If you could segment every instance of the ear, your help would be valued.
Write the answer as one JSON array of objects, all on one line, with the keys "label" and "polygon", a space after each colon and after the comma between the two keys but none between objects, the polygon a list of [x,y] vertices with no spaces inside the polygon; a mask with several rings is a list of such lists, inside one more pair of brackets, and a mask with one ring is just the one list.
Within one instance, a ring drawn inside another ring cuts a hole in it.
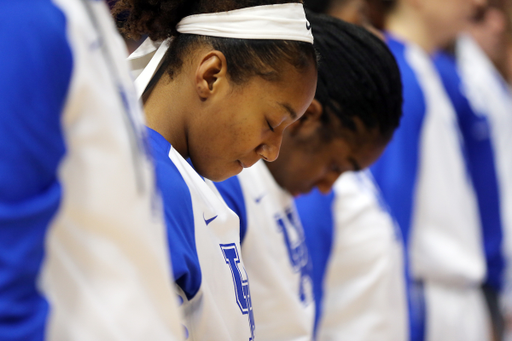
[{"label": "ear", "polygon": [[314,99],[313,100],[304,114],[301,118],[292,124],[287,128],[290,134],[295,135],[299,134],[305,136],[311,135],[315,133],[321,124],[320,118],[321,118],[323,111],[323,106],[318,100]]},{"label": "ear", "polygon": [[199,96],[203,100],[205,100],[213,94],[218,91],[219,86],[225,81],[227,80],[227,63],[224,54],[219,51],[215,50],[209,52],[202,57],[198,66],[195,74],[196,90]]}]

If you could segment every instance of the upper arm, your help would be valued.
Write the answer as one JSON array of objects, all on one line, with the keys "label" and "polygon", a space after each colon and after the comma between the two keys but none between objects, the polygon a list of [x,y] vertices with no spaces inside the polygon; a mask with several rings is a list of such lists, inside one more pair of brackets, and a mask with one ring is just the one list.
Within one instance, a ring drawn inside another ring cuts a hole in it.
[{"label": "upper arm", "polygon": [[38,339],[43,336],[48,305],[35,287],[44,255],[44,242],[47,229],[60,204],[61,190],[58,178],[58,168],[65,152],[65,145],[61,123],[61,119],[71,78],[73,61],[66,33],[66,17],[49,1],[3,1],[0,5],[0,31],[2,35],[0,46],[0,100],[2,107],[0,114],[0,291],[2,295],[0,302],[0,339]]}]

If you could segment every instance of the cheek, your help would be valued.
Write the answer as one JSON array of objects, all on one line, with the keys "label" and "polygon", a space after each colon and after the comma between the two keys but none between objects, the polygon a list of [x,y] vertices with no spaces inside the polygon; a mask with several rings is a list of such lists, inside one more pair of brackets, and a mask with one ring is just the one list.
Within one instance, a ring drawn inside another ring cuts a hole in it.
[{"label": "cheek", "polygon": [[302,173],[306,175],[304,176],[305,180],[308,184],[313,184],[323,180],[329,172],[330,168],[330,164],[327,163],[324,158],[322,158],[320,152],[312,157],[308,161],[308,162],[303,164]]}]

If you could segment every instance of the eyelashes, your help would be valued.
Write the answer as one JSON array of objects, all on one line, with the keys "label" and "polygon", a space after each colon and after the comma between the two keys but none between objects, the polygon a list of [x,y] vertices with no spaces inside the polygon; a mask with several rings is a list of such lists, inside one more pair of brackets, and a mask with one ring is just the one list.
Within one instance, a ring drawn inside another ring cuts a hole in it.
[{"label": "eyelashes", "polygon": [[268,120],[266,120],[268,126],[271,131],[274,132],[274,129]]}]

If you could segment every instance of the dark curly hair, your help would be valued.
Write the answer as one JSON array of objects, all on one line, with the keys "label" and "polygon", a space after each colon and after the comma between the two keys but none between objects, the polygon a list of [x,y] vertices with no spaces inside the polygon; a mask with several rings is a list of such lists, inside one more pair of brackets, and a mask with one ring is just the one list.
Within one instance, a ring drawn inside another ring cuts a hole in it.
[{"label": "dark curly hair", "polygon": [[260,76],[269,80],[279,79],[279,71],[284,62],[291,64],[300,72],[312,65],[316,67],[316,55],[312,45],[304,42],[281,40],[254,40],[223,38],[177,33],[176,26],[182,18],[193,14],[221,12],[254,6],[298,2],[302,1],[282,0],[119,0],[113,7],[112,12],[119,28],[125,37],[136,39],[145,34],[155,41],[174,38],[164,60],[165,69],[171,77],[175,76],[180,70],[186,55],[198,45],[208,45],[224,54],[227,61],[228,74],[231,80],[236,83],[241,83],[253,76]]},{"label": "dark curly hair", "polygon": [[315,41],[314,45],[320,56],[318,71],[318,82],[315,98],[323,105],[325,112],[322,117],[326,139],[330,138],[335,131],[329,127],[335,125],[333,121],[334,117],[340,120],[343,127],[357,132],[357,126],[354,121],[356,117],[369,129],[378,128],[383,137],[390,138],[399,124],[402,113],[402,86],[400,72],[394,57],[384,42],[366,29],[340,20],[332,17],[307,11],[307,17],[311,24]]}]

